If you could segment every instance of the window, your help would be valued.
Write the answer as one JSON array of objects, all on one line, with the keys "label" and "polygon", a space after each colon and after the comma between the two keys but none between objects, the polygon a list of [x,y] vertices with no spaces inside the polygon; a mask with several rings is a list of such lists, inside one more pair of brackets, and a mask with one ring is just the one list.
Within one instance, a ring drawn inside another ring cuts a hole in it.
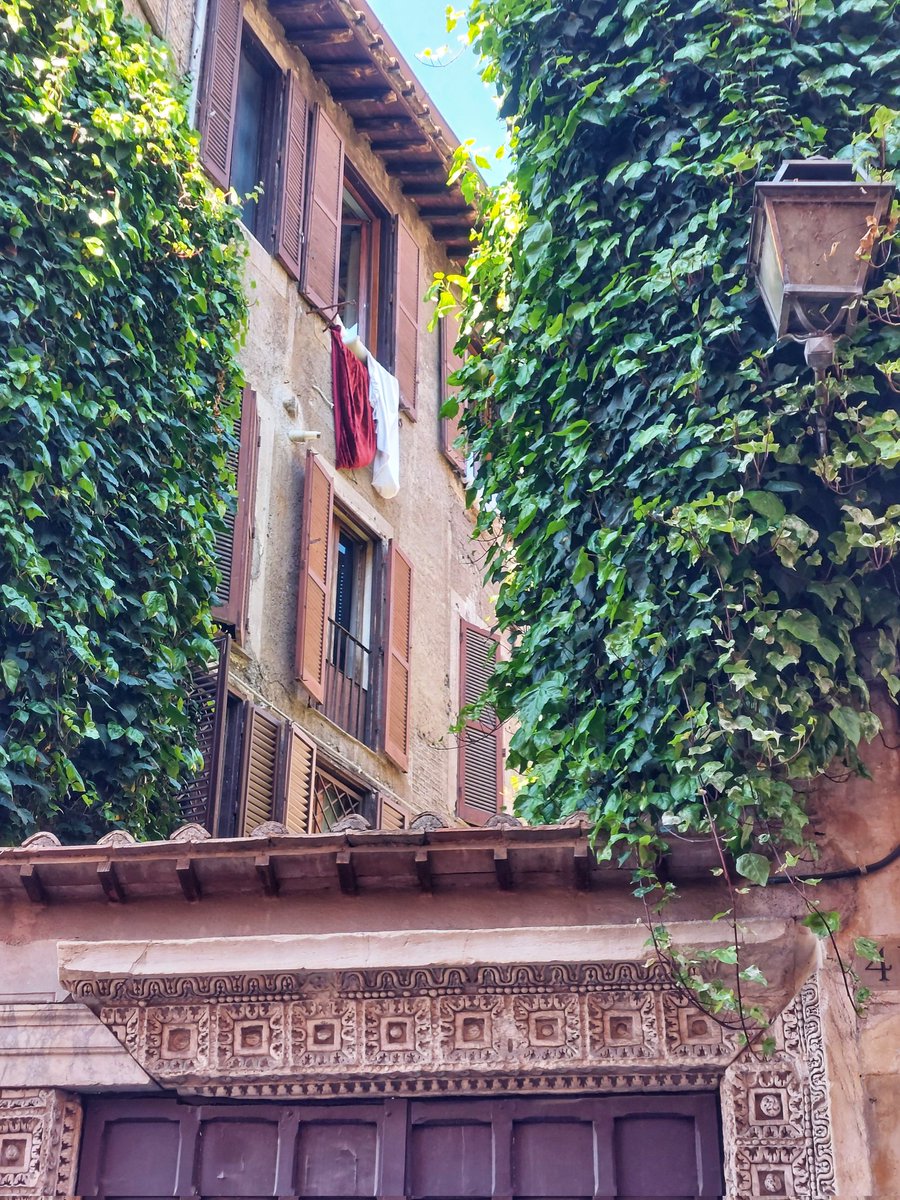
[{"label": "window", "polygon": [[324,833],[330,831],[338,821],[347,816],[357,814],[364,816],[371,824],[375,824],[376,799],[371,791],[351,781],[340,772],[320,766],[316,770],[314,788],[314,802],[311,833]]},{"label": "window", "polygon": [[353,183],[345,171],[342,201],[337,294],[337,301],[343,322],[348,327],[358,325],[360,335],[378,359],[384,355],[379,326],[379,306],[382,230],[385,219],[371,199],[367,199],[361,185]]},{"label": "window", "polygon": [[335,506],[333,475],[313,450],[307,452],[301,534],[295,674],[325,715],[359,740],[375,747],[381,739],[385,754],[404,771],[408,767],[410,683],[412,566],[393,541],[385,546],[349,514]]},{"label": "window", "polygon": [[243,22],[243,0],[210,0],[199,92],[200,157],[209,176],[223,190],[233,187],[242,197],[262,183],[262,196],[245,202],[242,216],[247,229],[272,251],[292,277],[299,278],[304,213],[303,208],[308,118],[308,105],[293,72],[281,72]]},{"label": "window", "polygon": [[231,640],[226,636],[221,639],[219,659],[196,676],[186,705],[198,728],[198,742],[204,758],[203,770],[183,790],[180,797],[183,819],[197,822],[219,837],[247,836],[259,825],[269,821],[282,822],[292,833],[306,833],[309,827],[317,753],[315,744],[293,723],[228,691],[228,648]]},{"label": "window", "polygon": [[335,550],[333,584],[331,588],[325,676],[325,693],[321,707],[326,716],[362,742],[372,745],[374,732],[373,621],[373,584],[380,565],[380,544],[352,524],[346,516],[337,511],[333,517],[330,540]]}]

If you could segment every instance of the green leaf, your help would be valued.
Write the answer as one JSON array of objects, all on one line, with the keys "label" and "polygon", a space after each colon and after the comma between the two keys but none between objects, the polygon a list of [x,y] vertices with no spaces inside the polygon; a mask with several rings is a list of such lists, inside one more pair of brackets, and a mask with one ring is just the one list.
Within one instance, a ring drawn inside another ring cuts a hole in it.
[{"label": "green leaf", "polygon": [[825,912],[816,910],[802,919],[801,924],[810,929],[820,939],[825,938],[839,931],[841,926],[840,914],[836,911]]},{"label": "green leaf", "polygon": [[782,501],[772,492],[759,490],[744,492],[744,498],[753,510],[765,517],[774,525],[779,524],[785,516],[786,510]]},{"label": "green leaf", "polygon": [[747,852],[738,856],[735,862],[735,867],[738,873],[757,885],[765,886],[769,878],[771,865],[769,860],[760,854],[753,852]]},{"label": "green leaf", "polygon": [[830,715],[833,721],[843,733],[849,742],[857,746],[862,739],[862,733],[859,715],[856,711],[847,707],[832,708]]},{"label": "green leaf", "polygon": [[0,663],[0,672],[7,689],[10,693],[14,692],[21,674],[21,668],[19,663],[15,659],[5,658]]},{"label": "green leaf", "polygon": [[865,937],[858,937],[854,939],[853,947],[855,955],[872,963],[880,963],[884,961],[883,955],[877,944],[873,939]]}]

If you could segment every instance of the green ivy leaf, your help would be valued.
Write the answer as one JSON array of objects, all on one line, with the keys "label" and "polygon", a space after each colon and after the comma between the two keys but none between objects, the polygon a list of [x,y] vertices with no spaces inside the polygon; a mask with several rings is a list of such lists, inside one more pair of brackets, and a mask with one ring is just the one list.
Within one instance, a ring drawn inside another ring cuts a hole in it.
[{"label": "green ivy leaf", "polygon": [[735,862],[735,867],[738,873],[757,885],[765,886],[769,878],[771,866],[770,861],[760,854],[753,852],[747,852],[738,856]]}]

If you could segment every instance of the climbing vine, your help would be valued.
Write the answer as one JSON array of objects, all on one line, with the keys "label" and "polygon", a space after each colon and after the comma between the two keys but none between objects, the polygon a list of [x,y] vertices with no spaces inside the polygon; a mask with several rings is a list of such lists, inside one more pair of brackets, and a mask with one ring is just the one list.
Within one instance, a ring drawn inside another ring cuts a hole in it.
[{"label": "climbing vine", "polygon": [[194,728],[184,701],[191,671],[212,655],[210,604],[217,578],[212,552],[233,483],[226,467],[239,384],[235,355],[246,311],[241,286],[242,245],[234,210],[210,190],[198,165],[197,146],[168,54],[146,31],[123,19],[119,0],[0,0],[0,387],[0,842],[19,840],[37,827],[52,828],[64,839],[82,840],[115,822],[143,835],[164,832],[172,819],[178,783],[199,764]]},{"label": "climbing vine", "polygon": [[[678,834],[714,831],[736,885],[765,884],[773,871],[812,870],[803,785],[840,760],[857,769],[859,744],[880,730],[869,693],[874,679],[896,699],[900,602],[895,554],[900,542],[900,431],[896,340],[900,293],[889,226],[871,253],[887,268],[852,337],[841,342],[826,401],[827,445],[816,440],[814,382],[797,344],[775,344],[764,308],[745,272],[753,182],[771,176],[785,157],[844,156],[876,178],[890,178],[900,156],[900,115],[886,106],[900,89],[900,8],[894,0],[704,0],[690,5],[676,0],[474,0],[468,15],[470,34],[515,123],[513,172],[504,187],[481,195],[482,224],[465,274],[437,280],[439,312],[463,300],[463,339],[471,354],[460,374],[466,436],[477,463],[478,532],[495,536],[489,564],[498,588],[497,621],[512,643],[509,657],[498,665],[488,699],[502,718],[516,717],[509,762],[523,777],[517,807],[530,821],[554,821],[583,808],[592,818],[602,853],[635,864],[637,892],[653,906],[668,892],[655,870],[659,857]],[[711,984],[696,959],[674,964],[713,1008],[734,1005],[734,991]],[[838,920],[811,902],[810,926],[827,937]],[[477,188],[460,160],[458,170],[473,197]]]}]

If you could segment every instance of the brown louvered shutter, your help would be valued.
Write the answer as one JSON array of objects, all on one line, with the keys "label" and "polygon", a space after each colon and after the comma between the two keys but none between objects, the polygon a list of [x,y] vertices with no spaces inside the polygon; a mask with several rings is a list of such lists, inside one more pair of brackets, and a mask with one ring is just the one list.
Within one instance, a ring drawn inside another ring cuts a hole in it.
[{"label": "brown louvered shutter", "polygon": [[282,187],[276,233],[276,257],[294,279],[299,279],[302,241],[305,168],[308,124],[308,107],[306,97],[295,74],[287,72],[286,112],[283,155]]},{"label": "brown louvered shutter", "polygon": [[211,0],[205,37],[200,89],[199,127],[201,136],[200,151],[201,162],[215,184],[226,190],[229,185],[242,30],[243,0]]},{"label": "brown louvered shutter", "polygon": [[395,373],[400,385],[401,403],[413,417],[416,413],[418,372],[419,324],[421,294],[420,279],[420,254],[418,245],[408,227],[399,219],[397,226],[395,361]]},{"label": "brown louvered shutter", "polygon": [[198,746],[203,758],[203,769],[179,794],[179,803],[184,821],[199,823],[212,832],[221,792],[222,778],[230,637],[224,635],[216,641],[219,657],[211,666],[194,673],[190,692],[187,698],[187,708],[196,725]]},{"label": "brown louvered shutter", "polygon": [[405,829],[407,820],[404,810],[398,806],[382,798],[380,802],[380,818],[378,824],[379,828],[386,831],[399,831]]},{"label": "brown louvered shutter", "polygon": [[316,765],[316,747],[295,725],[287,724],[284,730],[284,740],[283,801],[280,805],[280,819],[291,833],[303,834],[308,833]]},{"label": "brown louvered shutter", "polygon": [[388,555],[388,600],[385,677],[384,748],[386,755],[405,772],[408,768],[409,738],[411,629],[412,566],[408,558],[390,541]]},{"label": "brown louvered shutter", "polygon": [[[456,353],[455,346],[459,338],[459,319],[453,314],[449,314],[440,321],[441,355],[441,406],[458,394],[458,388],[449,386],[448,377],[461,367],[464,359]],[[461,414],[459,410],[452,418],[442,417],[440,423],[441,448],[443,453],[458,474],[464,478],[466,471],[466,456],[463,449],[455,445],[460,432],[460,422]]]},{"label": "brown louvered shutter", "polygon": [[318,702],[324,702],[325,682],[325,665],[332,549],[333,481],[322,461],[312,450],[308,450],[304,483],[303,513],[301,527],[300,568],[295,665],[296,675]]},{"label": "brown louvered shutter", "polygon": [[300,286],[313,304],[322,309],[332,308],[336,301],[342,212],[344,143],[336,128],[320,106],[315,106],[313,123],[309,201],[306,220],[305,247]]},{"label": "brown louvered shutter", "polygon": [[216,536],[216,561],[222,577],[217,591],[223,603],[212,610],[215,620],[234,627],[236,640],[241,642],[246,625],[258,456],[259,422],[255,391],[245,387],[241,404],[241,414],[235,428],[235,436],[239,446],[238,450],[229,452],[228,462],[236,477],[237,494],[235,510],[225,517],[226,529]]},{"label": "brown louvered shutter", "polygon": [[[464,821],[481,826],[500,809],[503,789],[503,763],[502,732],[493,709],[486,707],[478,721],[467,720],[459,736],[457,793],[457,813]],[[497,639],[486,630],[462,620],[460,631],[460,707],[465,707],[477,701],[484,692],[494,667]]]},{"label": "brown louvered shutter", "polygon": [[281,740],[282,722],[262,707],[251,706],[246,723],[242,759],[241,790],[241,836],[248,836],[258,825],[274,819],[281,769]]}]

